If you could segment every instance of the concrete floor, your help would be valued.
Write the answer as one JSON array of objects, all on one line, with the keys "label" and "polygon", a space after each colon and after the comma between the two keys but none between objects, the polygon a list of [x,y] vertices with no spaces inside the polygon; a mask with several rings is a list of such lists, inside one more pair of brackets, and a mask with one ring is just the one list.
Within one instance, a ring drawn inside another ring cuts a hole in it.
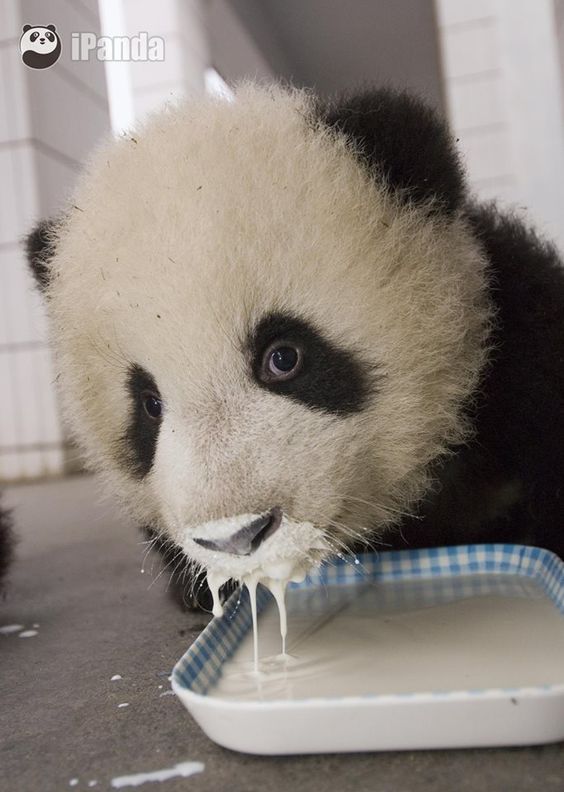
[{"label": "concrete floor", "polygon": [[[100,504],[93,480],[83,477],[54,483],[13,488],[6,493],[8,503],[14,507],[20,541],[7,597],[0,604],[0,626],[15,623],[38,632],[29,638],[0,634],[0,790],[7,792],[46,792],[73,789],[110,790],[113,777],[168,768],[186,760],[204,762],[202,774],[142,786],[146,789],[244,792],[286,790],[315,791],[464,792],[564,790],[564,744],[529,748],[264,758],[238,754],[222,749],[207,739],[173,695],[164,695],[172,666],[209,620],[205,613],[182,613],[165,595],[164,575],[151,586],[150,561],[145,575],[139,574],[143,552],[140,533],[109,504]],[[123,679],[110,681],[118,673]],[[153,578],[159,568],[155,561]]]}]

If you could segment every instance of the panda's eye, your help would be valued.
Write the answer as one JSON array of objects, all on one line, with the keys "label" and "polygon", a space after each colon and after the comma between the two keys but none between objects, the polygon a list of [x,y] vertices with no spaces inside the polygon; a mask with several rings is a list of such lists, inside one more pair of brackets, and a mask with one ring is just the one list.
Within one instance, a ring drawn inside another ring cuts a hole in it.
[{"label": "panda's eye", "polygon": [[261,370],[263,380],[268,382],[288,380],[297,375],[302,366],[303,356],[301,349],[296,345],[292,343],[280,341],[270,345],[263,356],[262,371]]},{"label": "panda's eye", "polygon": [[151,419],[156,420],[162,416],[163,407],[161,399],[155,394],[149,391],[144,391],[141,395],[142,402],[145,412]]},{"label": "panda's eye", "polygon": [[34,31],[30,36],[30,41],[33,42],[39,37],[39,33],[36,31]]},{"label": "panda's eye", "polygon": [[54,34],[50,32],[48,32],[45,34],[47,39],[51,42],[55,41],[54,40]]}]

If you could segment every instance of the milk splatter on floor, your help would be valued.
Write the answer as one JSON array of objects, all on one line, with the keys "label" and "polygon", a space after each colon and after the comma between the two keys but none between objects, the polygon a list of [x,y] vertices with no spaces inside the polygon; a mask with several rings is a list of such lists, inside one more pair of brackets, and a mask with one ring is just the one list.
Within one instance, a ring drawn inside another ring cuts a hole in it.
[{"label": "milk splatter on floor", "polygon": [[33,627],[35,629],[25,629],[24,625],[18,624],[10,624],[0,627],[0,635],[9,635],[19,633],[18,637],[23,638],[35,637],[38,633],[37,629],[39,626],[39,624],[34,622]]},{"label": "milk splatter on floor", "polygon": [[11,624],[9,625],[5,625],[0,628],[0,634],[6,635],[18,632],[24,629],[24,626],[19,624]]},{"label": "milk splatter on floor", "polygon": [[116,674],[112,676],[110,681],[114,681],[121,680],[122,678],[122,676],[118,674]]},{"label": "milk splatter on floor", "polygon": [[124,708],[129,706],[129,703],[127,702],[123,703],[118,704],[118,708]]},{"label": "milk splatter on floor", "polygon": [[188,777],[203,772],[205,765],[200,762],[182,762],[174,766],[174,767],[146,773],[141,773],[118,777],[112,779],[111,786],[116,789],[128,787],[136,787],[148,782],[160,782],[168,780],[175,777]]}]

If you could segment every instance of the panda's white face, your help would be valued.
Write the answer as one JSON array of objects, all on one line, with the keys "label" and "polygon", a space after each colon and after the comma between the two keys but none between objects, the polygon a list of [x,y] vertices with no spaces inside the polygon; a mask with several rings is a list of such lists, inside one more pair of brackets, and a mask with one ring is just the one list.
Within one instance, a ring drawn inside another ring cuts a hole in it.
[{"label": "panda's white face", "polygon": [[20,41],[20,50],[21,54],[31,51],[39,54],[46,55],[50,54],[58,47],[58,40],[56,32],[47,27],[41,26],[37,26],[27,29],[22,35]]},{"label": "panda's white face", "polygon": [[[285,521],[310,523],[334,550],[394,522],[426,485],[428,464],[449,442],[463,439],[466,430],[459,406],[474,386],[483,362],[488,307],[483,296],[483,261],[462,220],[432,217],[414,207],[403,207],[359,166],[344,140],[311,121],[309,97],[299,92],[245,87],[231,104],[205,100],[168,111],[135,133],[98,151],[82,179],[69,216],[59,230],[48,295],[64,411],[92,463],[124,498],[136,516],[182,545],[190,556],[208,566],[214,554],[193,539],[227,535],[234,534],[264,513],[284,516],[277,541],[283,543]],[[316,542],[305,532],[304,556]]]}]

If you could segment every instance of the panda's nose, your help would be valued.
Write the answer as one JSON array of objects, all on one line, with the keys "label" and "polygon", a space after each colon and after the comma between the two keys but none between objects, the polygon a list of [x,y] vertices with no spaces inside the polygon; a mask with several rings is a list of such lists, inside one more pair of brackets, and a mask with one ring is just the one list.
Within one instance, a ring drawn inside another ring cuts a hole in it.
[{"label": "panda's nose", "polygon": [[242,556],[249,555],[257,550],[260,545],[280,527],[282,520],[282,509],[276,506],[247,524],[228,537],[216,540],[193,538],[197,544],[207,549]]},{"label": "panda's nose", "polygon": [[45,43],[45,38],[41,37],[39,40],[41,44]]}]

